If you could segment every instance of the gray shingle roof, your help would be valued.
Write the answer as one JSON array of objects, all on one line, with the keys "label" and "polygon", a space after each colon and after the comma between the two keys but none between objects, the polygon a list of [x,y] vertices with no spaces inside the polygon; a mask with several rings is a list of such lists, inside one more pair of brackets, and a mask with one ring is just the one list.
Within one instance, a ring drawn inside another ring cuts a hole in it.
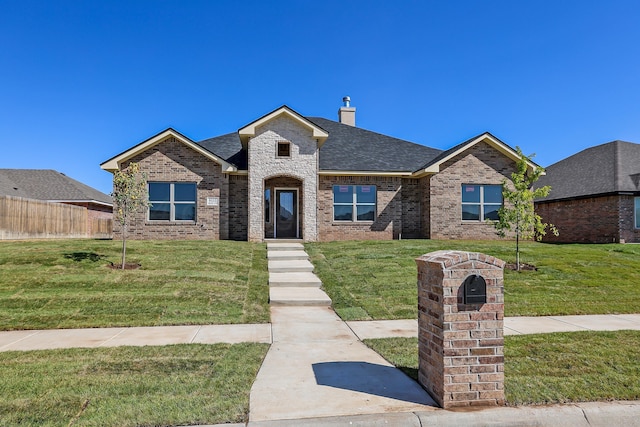
[{"label": "gray shingle roof", "polygon": [[309,117],[308,119],[328,132],[329,136],[319,152],[320,162],[320,170],[355,171],[394,172],[414,172],[422,165],[440,154],[440,150],[359,128],[323,118]]},{"label": "gray shingle roof", "polygon": [[540,200],[552,200],[582,197],[623,192],[640,192],[640,144],[621,141],[615,141],[589,148],[560,161],[546,168],[546,175],[541,177],[535,187],[551,185],[551,191],[548,197]]},{"label": "gray shingle roof", "polygon": [[111,205],[112,201],[111,197],[95,189],[54,170],[20,169],[0,169],[0,195],[7,195],[37,199],[41,200],[62,201],[95,201]]},{"label": "gray shingle roof", "polygon": [[241,170],[247,170],[247,155],[246,150],[243,150],[241,142],[238,133],[234,132],[200,141],[196,143],[211,152],[237,167]]},{"label": "gray shingle roof", "polygon": [[[329,136],[319,151],[319,170],[356,171],[389,172],[414,172],[422,165],[439,155],[443,151],[407,141],[322,118],[314,117],[305,118],[327,131]],[[247,169],[247,157],[237,133],[231,133],[197,142],[197,144],[238,167],[241,171]]]}]

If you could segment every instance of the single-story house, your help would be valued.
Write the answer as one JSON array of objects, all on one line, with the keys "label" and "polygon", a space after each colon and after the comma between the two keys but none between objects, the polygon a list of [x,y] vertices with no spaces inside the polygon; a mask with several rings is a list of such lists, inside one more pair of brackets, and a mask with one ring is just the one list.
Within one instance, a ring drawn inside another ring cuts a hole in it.
[{"label": "single-story house", "polygon": [[0,169],[0,196],[12,196],[85,207],[88,214],[88,233],[92,232],[90,225],[93,219],[113,219],[113,203],[111,197],[83,183],[71,178],[60,172],[49,169]]},{"label": "single-story house", "polygon": [[631,143],[618,140],[586,149],[546,168],[546,175],[540,178],[536,185],[541,186],[548,185],[552,187],[548,197],[536,201],[536,211],[544,220],[557,226],[559,233],[557,237],[548,232],[543,241],[554,242],[602,243],[621,242],[640,242],[640,144]]},{"label": "single-story house", "polygon": [[100,167],[112,173],[126,168],[130,162],[137,162],[147,177],[150,206],[146,212],[141,212],[130,231],[131,238],[150,239],[227,239],[257,241],[268,239],[300,239],[306,241],[324,241],[354,239],[432,238],[437,239],[494,239],[496,235],[493,225],[485,220],[497,218],[497,210],[502,205],[501,184],[514,170],[518,157],[515,150],[489,133],[484,133],[444,151],[359,128],[355,124],[355,110],[345,96],[345,105],[338,110],[338,121],[302,115],[285,105],[270,112],[234,132],[196,142],[170,127],[104,162]]}]

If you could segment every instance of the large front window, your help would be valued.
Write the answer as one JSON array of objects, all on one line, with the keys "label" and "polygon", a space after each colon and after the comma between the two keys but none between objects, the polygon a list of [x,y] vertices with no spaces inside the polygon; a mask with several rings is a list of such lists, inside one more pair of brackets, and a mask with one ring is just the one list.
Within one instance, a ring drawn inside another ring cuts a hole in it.
[{"label": "large front window", "polygon": [[376,189],[375,185],[336,185],[333,187],[334,213],[334,221],[374,221],[376,214]]},{"label": "large front window", "polygon": [[196,217],[196,183],[160,182],[149,182],[149,201],[151,205],[149,208],[149,220],[154,221],[195,221]]},{"label": "large front window", "polygon": [[492,185],[462,184],[462,220],[471,221],[499,220],[498,211],[502,206],[502,185]]},{"label": "large front window", "polygon": [[640,227],[640,197],[635,197],[634,200],[634,206],[635,228],[639,229]]}]

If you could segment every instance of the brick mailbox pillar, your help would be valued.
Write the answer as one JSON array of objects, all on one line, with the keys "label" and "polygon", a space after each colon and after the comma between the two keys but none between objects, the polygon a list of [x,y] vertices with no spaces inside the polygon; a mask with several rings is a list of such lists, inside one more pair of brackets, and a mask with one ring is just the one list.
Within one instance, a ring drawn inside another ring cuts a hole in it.
[{"label": "brick mailbox pillar", "polygon": [[504,405],[504,390],[503,321],[504,317],[503,276],[504,261],[485,254],[456,251],[436,251],[422,256],[416,259],[418,270],[419,348],[419,382],[432,396],[442,408],[473,406],[493,406]]}]

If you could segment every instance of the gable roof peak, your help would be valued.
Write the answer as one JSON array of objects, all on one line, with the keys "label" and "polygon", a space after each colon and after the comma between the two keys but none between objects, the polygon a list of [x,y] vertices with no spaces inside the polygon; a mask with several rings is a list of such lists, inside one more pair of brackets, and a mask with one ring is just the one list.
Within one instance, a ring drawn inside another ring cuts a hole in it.
[{"label": "gable roof peak", "polygon": [[250,123],[238,130],[238,134],[240,138],[243,148],[246,149],[250,138],[254,137],[256,133],[256,128],[276,118],[283,116],[289,117],[311,131],[313,138],[318,139],[318,146],[320,147],[329,136],[326,130],[323,129],[319,126],[286,105],[282,105],[282,106],[266,114]]},{"label": "gable roof peak", "polygon": [[169,137],[173,137],[183,144],[217,163],[221,165],[223,172],[232,172],[238,169],[219,156],[198,144],[173,128],[170,127],[162,131],[129,149],[107,160],[100,165],[102,169],[113,173],[119,170],[120,164],[132,158],[138,154],[164,141]]},{"label": "gable roof peak", "polygon": [[[420,176],[427,174],[432,174],[440,172],[441,167],[445,162],[481,142],[485,142],[509,158],[517,162],[520,158],[516,150],[511,147],[489,132],[486,131],[461,143],[443,152],[438,156],[427,163],[414,172],[415,175]],[[540,166],[534,162],[528,159],[527,164],[529,169],[534,169]]]}]

